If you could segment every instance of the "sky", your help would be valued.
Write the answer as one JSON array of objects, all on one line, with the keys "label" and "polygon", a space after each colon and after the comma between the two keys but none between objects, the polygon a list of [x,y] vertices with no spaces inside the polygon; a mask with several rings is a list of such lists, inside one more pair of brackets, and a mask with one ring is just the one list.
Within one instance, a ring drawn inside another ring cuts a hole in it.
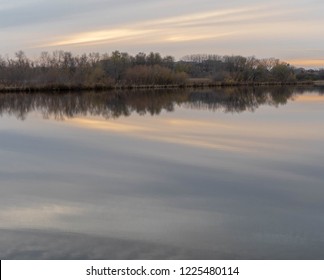
[{"label": "sky", "polygon": [[178,59],[189,54],[205,53],[209,54],[254,56],[261,58],[275,57],[297,66],[307,67],[324,68],[324,1],[320,0],[258,0],[234,0],[230,1],[208,0],[105,0],[10,0],[0,0],[0,54],[12,56],[19,50],[23,50],[28,56],[37,56],[43,51],[65,50],[77,54],[93,52],[110,53],[115,50],[125,51],[133,55],[139,52],[159,52],[163,55],[171,55]]}]

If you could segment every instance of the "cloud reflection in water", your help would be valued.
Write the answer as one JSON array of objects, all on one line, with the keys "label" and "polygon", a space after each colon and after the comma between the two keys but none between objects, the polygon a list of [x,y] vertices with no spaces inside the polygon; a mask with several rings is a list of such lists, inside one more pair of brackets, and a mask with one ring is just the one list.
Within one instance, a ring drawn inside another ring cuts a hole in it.
[{"label": "cloud reflection in water", "polygon": [[[0,147],[0,250],[2,259],[27,258],[92,259],[159,258],[163,259],[228,258],[276,259],[285,258],[322,258],[324,224],[323,219],[323,148],[324,131],[322,127],[323,95],[309,92],[298,96],[296,91],[282,89],[277,91],[209,92],[124,93],[111,94],[95,93],[52,95],[1,95]],[[50,118],[45,120],[39,116]]]}]

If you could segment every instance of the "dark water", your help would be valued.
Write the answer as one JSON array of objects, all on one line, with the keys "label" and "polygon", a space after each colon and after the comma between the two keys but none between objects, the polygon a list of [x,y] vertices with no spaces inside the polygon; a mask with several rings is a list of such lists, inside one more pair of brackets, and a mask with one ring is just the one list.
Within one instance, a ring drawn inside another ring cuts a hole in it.
[{"label": "dark water", "polygon": [[2,94],[0,98],[0,259],[324,259],[324,97],[322,89],[271,88],[267,89],[235,89],[184,91],[121,92],[69,94]]}]

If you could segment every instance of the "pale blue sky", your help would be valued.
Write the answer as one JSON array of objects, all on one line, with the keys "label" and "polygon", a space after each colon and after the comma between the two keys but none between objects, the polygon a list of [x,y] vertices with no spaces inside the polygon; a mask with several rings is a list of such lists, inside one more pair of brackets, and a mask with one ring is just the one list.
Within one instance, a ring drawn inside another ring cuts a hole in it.
[{"label": "pale blue sky", "polygon": [[152,51],[160,52],[164,55],[170,54],[179,59],[186,54],[205,53],[213,53],[223,55],[237,54],[247,56],[255,55],[260,58],[267,57],[276,57],[296,65],[324,67],[324,1],[314,0],[278,0],[266,1],[244,0],[225,1],[211,0],[188,0],[184,1],[164,0],[121,0],[117,1],[103,0],[58,0],[54,1],[44,0],[0,0],[0,54],[12,56],[17,50],[23,50],[30,56],[37,56],[40,52],[61,49],[79,53],[96,51],[109,53],[116,49],[134,54],[141,51],[147,52]]}]

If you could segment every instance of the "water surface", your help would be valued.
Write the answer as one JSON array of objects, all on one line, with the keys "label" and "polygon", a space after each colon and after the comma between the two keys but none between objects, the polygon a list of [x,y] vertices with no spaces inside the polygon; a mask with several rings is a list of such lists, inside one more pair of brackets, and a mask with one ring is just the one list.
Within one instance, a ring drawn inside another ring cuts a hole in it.
[{"label": "water surface", "polygon": [[131,92],[32,94],[1,94],[0,99],[0,259],[324,259],[324,97],[322,89],[278,88],[260,89],[218,89],[212,90]]}]

